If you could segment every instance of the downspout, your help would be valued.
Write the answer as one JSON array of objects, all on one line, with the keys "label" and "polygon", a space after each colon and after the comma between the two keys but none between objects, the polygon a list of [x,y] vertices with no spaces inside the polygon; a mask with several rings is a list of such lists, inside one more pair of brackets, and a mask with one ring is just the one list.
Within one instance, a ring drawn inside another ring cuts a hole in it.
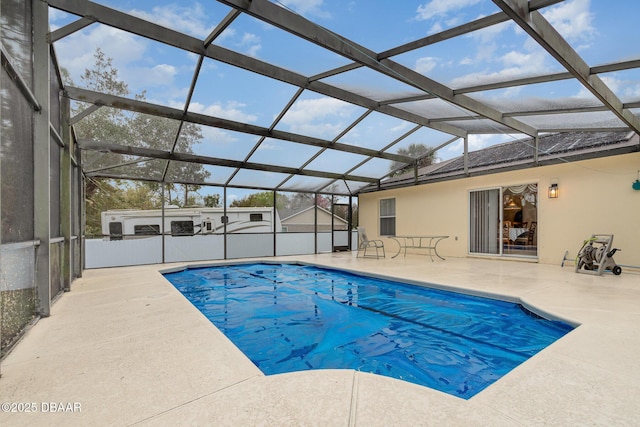
[{"label": "downspout", "polygon": [[276,225],[277,205],[276,207],[277,198],[277,194],[275,190],[273,190],[273,203],[272,222],[273,244],[273,257],[277,256],[277,246],[276,239],[277,241]]},{"label": "downspout", "polygon": [[166,189],[164,180],[161,184],[161,232],[162,240],[161,238],[162,252],[162,257],[161,261],[164,265],[165,261],[165,193]]},{"label": "downspout", "polygon": [[223,193],[223,248],[224,256],[223,254],[223,259],[227,260],[227,218],[226,220],[227,214],[227,188],[225,185]]},{"label": "downspout", "polygon": [[314,254],[318,254],[318,223],[317,225],[318,220],[317,209],[318,205],[317,204],[317,200],[318,194],[314,192]]},{"label": "downspout", "polygon": [[468,148],[468,135],[464,135],[464,151],[463,155],[464,169],[464,175],[468,177],[469,175],[469,169]]}]

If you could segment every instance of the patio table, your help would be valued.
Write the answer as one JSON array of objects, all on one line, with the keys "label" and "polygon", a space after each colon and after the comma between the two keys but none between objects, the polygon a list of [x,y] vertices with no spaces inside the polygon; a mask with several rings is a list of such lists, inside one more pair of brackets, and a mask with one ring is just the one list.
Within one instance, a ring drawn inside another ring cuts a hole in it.
[{"label": "patio table", "polygon": [[522,228],[517,227],[513,228],[509,228],[509,240],[513,242],[522,234],[528,231],[528,228]]},{"label": "patio table", "polygon": [[406,256],[406,249],[426,249],[433,263],[433,254],[444,261],[445,259],[437,253],[437,246],[439,242],[449,237],[444,235],[415,235],[413,236],[388,236],[389,238],[395,240],[399,246],[398,252],[391,258],[396,258],[404,249],[404,256]]}]

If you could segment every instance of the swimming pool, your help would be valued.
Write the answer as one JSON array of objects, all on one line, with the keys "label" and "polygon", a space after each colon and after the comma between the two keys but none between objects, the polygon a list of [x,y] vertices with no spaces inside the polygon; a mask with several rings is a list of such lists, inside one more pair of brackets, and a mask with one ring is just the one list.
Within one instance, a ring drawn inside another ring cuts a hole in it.
[{"label": "swimming pool", "polygon": [[543,319],[518,304],[395,282],[311,265],[256,263],[191,269],[165,274],[166,278],[267,375],[311,369],[353,369],[393,377],[436,389],[466,399],[470,398],[523,362],[572,330],[573,326],[562,322]]}]

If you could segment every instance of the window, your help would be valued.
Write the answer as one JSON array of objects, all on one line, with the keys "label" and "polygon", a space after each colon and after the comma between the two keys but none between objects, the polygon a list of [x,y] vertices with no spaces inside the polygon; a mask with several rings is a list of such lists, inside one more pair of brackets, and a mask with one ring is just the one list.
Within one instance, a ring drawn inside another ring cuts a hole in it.
[{"label": "window", "polygon": [[250,221],[253,222],[258,222],[263,220],[263,215],[260,213],[256,214],[250,214]]},{"label": "window", "polygon": [[109,224],[109,228],[110,240],[121,240],[123,239],[122,228],[122,222],[110,222]]},{"label": "window", "polygon": [[212,221],[206,220],[208,221],[204,221],[204,227],[206,232],[208,232],[212,231],[213,227],[212,226]]},{"label": "window", "polygon": [[380,236],[395,236],[396,230],[396,217],[395,198],[391,198],[387,199],[380,199]]},{"label": "window", "polygon": [[228,215],[227,217],[226,215],[221,217],[221,223],[223,224],[227,224],[229,222],[228,219]]},{"label": "window", "polygon": [[193,221],[171,221],[171,232],[172,236],[194,236],[194,228]]},{"label": "window", "polygon": [[134,234],[137,235],[159,235],[160,233],[160,226],[156,224],[146,224],[144,225],[135,225],[134,228]]}]

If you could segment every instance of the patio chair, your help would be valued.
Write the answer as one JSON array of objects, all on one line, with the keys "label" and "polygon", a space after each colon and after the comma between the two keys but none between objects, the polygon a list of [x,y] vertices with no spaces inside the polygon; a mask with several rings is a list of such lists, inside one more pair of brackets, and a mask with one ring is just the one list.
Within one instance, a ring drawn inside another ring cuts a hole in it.
[{"label": "patio chair", "polygon": [[[384,259],[385,255],[384,242],[381,240],[368,240],[365,229],[359,226],[358,231],[358,237],[359,243],[358,248],[357,257],[370,258],[380,258],[380,250]],[[373,253],[367,254],[367,250],[375,248],[375,256]]]},{"label": "patio chair", "polygon": [[508,246],[510,242],[509,237],[509,229],[512,225],[510,220],[509,222],[508,220],[503,222],[502,237],[503,244]]},{"label": "patio chair", "polygon": [[528,231],[522,234],[516,239],[514,243],[518,245],[533,245],[534,238],[537,226],[537,222],[536,221],[532,221],[530,226],[529,227]]}]

